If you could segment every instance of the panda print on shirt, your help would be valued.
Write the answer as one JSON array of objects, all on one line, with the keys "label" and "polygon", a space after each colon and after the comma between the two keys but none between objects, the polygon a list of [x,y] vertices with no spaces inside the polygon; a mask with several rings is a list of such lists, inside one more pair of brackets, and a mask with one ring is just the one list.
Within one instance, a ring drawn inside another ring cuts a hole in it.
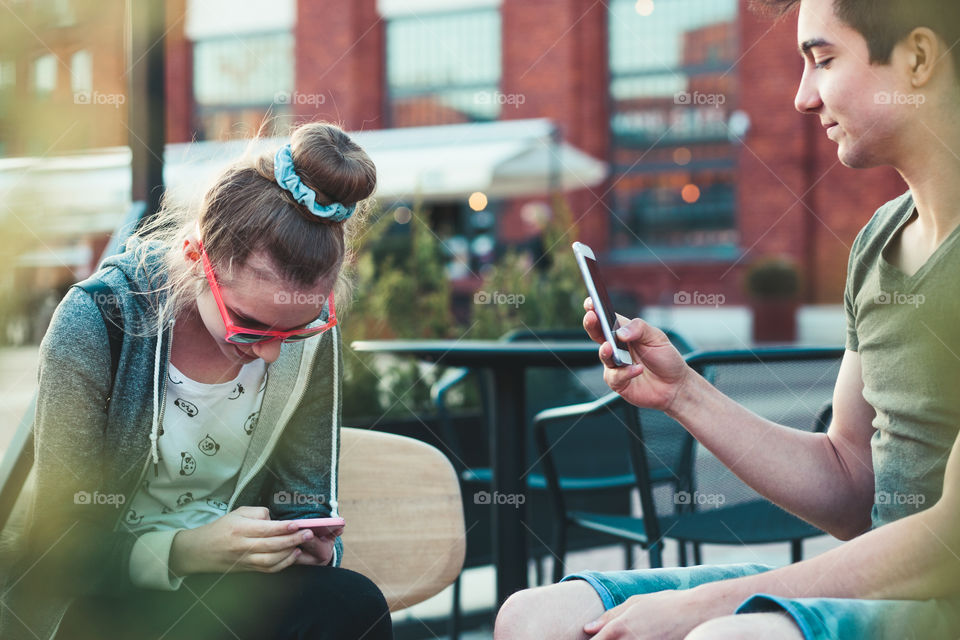
[{"label": "panda print on shirt", "polygon": [[190,402],[181,398],[175,398],[174,405],[181,410],[188,416],[192,418],[196,417],[199,413],[197,406]]},{"label": "panda print on shirt", "polygon": [[254,412],[248,416],[244,423],[243,428],[244,432],[248,435],[252,435],[253,432],[256,426],[259,415],[259,412]]},{"label": "panda print on shirt", "polygon": [[192,475],[196,469],[196,460],[189,452],[181,451],[181,460],[179,474],[182,476]]},{"label": "panda print on shirt", "polygon": [[198,444],[200,452],[208,456],[213,456],[220,450],[220,446],[208,433]]},{"label": "panda print on shirt", "polygon": [[245,364],[235,379],[221,383],[207,384],[194,381],[170,363],[165,380],[166,385],[165,408],[158,430],[157,451],[158,456],[157,475],[148,467],[149,481],[142,482],[121,521],[133,532],[179,528],[191,528],[211,522],[226,514],[258,419],[267,379],[267,365],[261,360]]}]

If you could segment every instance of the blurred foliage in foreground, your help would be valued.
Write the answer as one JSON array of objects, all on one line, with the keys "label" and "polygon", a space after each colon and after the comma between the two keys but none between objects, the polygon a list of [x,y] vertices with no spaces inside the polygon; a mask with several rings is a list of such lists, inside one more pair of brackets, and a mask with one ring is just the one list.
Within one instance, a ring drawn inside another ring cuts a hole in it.
[{"label": "blurred foliage in foreground", "polygon": [[[537,261],[526,252],[507,250],[484,275],[477,291],[486,293],[486,300],[471,297],[469,317],[459,321],[454,315],[454,294],[444,268],[448,259],[441,241],[432,231],[419,208],[414,211],[403,246],[386,254],[377,250],[394,221],[393,215],[380,215],[355,246],[355,293],[353,303],[341,313],[345,359],[344,416],[348,423],[353,419],[377,417],[392,419],[433,412],[429,389],[441,373],[438,367],[429,367],[408,359],[397,359],[354,352],[349,346],[355,340],[392,339],[495,339],[514,329],[568,329],[581,327],[584,287],[569,245],[577,239],[569,210],[562,199],[556,199],[553,215],[543,234],[544,254]],[[458,398],[461,406],[476,406],[477,398],[469,393]]]}]

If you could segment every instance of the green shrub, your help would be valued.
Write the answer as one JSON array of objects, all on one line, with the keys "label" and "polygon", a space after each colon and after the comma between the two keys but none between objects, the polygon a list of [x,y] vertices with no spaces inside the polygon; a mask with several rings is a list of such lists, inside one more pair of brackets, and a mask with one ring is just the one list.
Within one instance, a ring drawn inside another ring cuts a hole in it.
[{"label": "green shrub", "polygon": [[[434,412],[429,389],[443,371],[411,360],[359,354],[348,347],[353,341],[380,339],[495,339],[514,329],[564,329],[581,327],[584,288],[569,246],[575,239],[569,210],[560,198],[554,208],[556,214],[545,230],[543,240],[546,251],[536,264],[528,254],[511,249],[485,275],[479,290],[513,296],[517,304],[471,304],[472,317],[464,324],[457,322],[452,312],[452,291],[445,269],[447,259],[443,247],[417,206],[404,236],[388,233],[395,223],[392,214],[382,212],[353,249],[358,258],[353,268],[356,284],[354,299],[341,313],[345,359],[343,408],[346,421],[373,417],[399,418]],[[480,403],[473,385],[466,385],[456,404],[462,407],[476,407]]]}]

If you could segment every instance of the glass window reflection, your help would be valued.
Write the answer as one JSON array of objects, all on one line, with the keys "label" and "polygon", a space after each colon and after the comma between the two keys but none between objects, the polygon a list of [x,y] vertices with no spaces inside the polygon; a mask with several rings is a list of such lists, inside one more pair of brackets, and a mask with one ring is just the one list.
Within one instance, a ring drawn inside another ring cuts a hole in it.
[{"label": "glass window reflection", "polygon": [[739,55],[737,0],[611,0],[609,16],[609,57],[611,76],[611,131],[613,135],[613,168],[617,177],[614,197],[616,216],[612,229],[614,248],[688,247],[736,244],[735,201],[736,138],[730,134],[728,122],[738,103],[737,74],[733,71]]}]

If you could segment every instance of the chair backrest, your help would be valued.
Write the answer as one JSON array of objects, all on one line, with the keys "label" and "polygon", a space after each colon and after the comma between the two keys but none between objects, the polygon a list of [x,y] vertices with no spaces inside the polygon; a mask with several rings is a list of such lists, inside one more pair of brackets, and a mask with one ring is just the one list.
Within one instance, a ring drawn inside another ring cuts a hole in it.
[{"label": "chair backrest", "polygon": [[366,575],[381,588],[392,611],[406,608],[435,595],[455,580],[463,565],[465,553],[465,529],[459,482],[451,463],[440,451],[418,440],[364,429],[343,428],[341,432],[339,484],[340,512],[347,523],[343,537],[344,551],[342,566]]},{"label": "chair backrest", "polygon": [[[745,350],[701,351],[687,355],[687,363],[726,395],[761,416],[781,425],[808,431],[823,431],[829,418],[829,407],[843,354],[843,348],[819,348],[786,347]],[[667,515],[686,510],[700,511],[721,506],[731,506],[765,499],[739,479],[708,450],[698,444],[681,425],[660,412],[641,409],[637,411],[640,438],[644,444],[637,452],[651,479],[669,480],[673,477],[675,482],[650,483],[650,506],[659,515]],[[743,455],[762,455],[762,447],[752,451],[745,451]]]},{"label": "chair backrest", "polygon": [[[391,610],[403,609],[435,595],[455,580],[462,567],[465,551],[465,526],[458,479],[449,461],[439,450],[411,438],[353,428],[342,428],[339,482],[340,512],[346,521],[342,566],[366,575],[383,591]],[[32,434],[27,423],[17,433],[15,440],[29,440],[15,443],[17,451],[7,450],[2,520],[9,518],[32,464]],[[14,529],[21,525],[11,520],[10,531],[4,530],[0,546],[16,551]]]},{"label": "chair backrest", "polygon": [[[559,367],[541,368],[530,368],[527,372],[527,417],[526,424],[530,426],[528,430],[528,453],[532,461],[539,459],[532,426],[534,417],[543,410],[563,404],[587,403],[598,400],[610,392],[603,380],[603,367],[598,360],[596,364],[588,367],[573,369]],[[557,330],[535,330],[523,329],[511,331],[500,339],[508,342],[555,341],[590,342],[582,328]],[[665,333],[675,347],[684,355],[692,350],[689,342],[679,334],[669,329],[664,329]]]}]

